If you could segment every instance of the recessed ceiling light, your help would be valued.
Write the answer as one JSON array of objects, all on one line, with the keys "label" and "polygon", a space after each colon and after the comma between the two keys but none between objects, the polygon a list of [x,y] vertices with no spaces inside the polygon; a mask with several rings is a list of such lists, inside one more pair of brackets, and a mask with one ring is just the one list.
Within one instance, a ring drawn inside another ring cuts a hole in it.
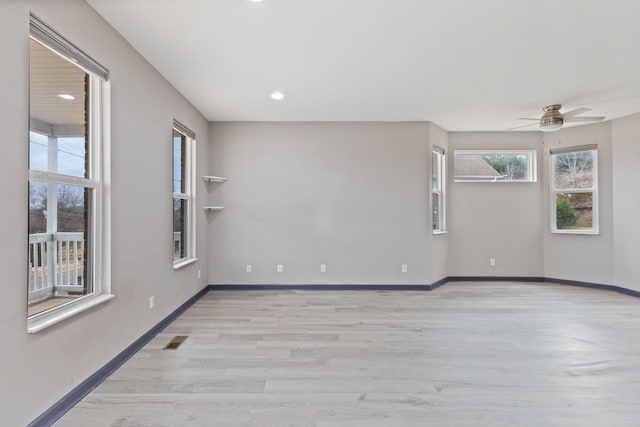
[{"label": "recessed ceiling light", "polygon": [[284,99],[285,95],[281,92],[277,91],[271,94],[271,98],[278,101]]},{"label": "recessed ceiling light", "polygon": [[75,98],[75,97],[69,94],[58,94],[58,97],[67,100],[74,100]]}]

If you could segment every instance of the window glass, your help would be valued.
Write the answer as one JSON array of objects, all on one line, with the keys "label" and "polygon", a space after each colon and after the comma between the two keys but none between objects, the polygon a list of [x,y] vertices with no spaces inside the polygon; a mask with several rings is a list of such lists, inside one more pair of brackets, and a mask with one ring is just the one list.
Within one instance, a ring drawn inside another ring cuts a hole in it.
[{"label": "window glass", "polygon": [[487,151],[457,150],[454,154],[454,181],[459,182],[532,182],[536,181],[536,160],[535,151],[510,150],[500,151]]},{"label": "window glass", "polygon": [[174,198],[173,224],[174,240],[174,261],[188,257],[187,251],[188,235],[186,226],[187,218],[187,200],[184,199]]},{"label": "window glass", "polygon": [[445,152],[443,149],[434,146],[432,153],[432,198],[431,202],[432,212],[432,229],[434,233],[437,233],[446,231],[445,211],[446,189],[446,169]]},{"label": "window glass", "polygon": [[579,152],[572,152],[559,154],[555,155],[555,177],[554,181],[556,189],[587,188],[593,187],[593,152],[589,151],[581,151]]},{"label": "window glass", "polygon": [[597,149],[586,149],[578,147],[575,151],[567,150],[556,152],[551,151],[551,161],[552,203],[551,228],[552,232],[567,233],[573,233],[596,234],[598,230],[597,213]]},{"label": "window glass", "polygon": [[185,193],[185,166],[186,144],[186,136],[181,134],[175,130],[173,132],[173,151],[174,185],[173,193]]}]

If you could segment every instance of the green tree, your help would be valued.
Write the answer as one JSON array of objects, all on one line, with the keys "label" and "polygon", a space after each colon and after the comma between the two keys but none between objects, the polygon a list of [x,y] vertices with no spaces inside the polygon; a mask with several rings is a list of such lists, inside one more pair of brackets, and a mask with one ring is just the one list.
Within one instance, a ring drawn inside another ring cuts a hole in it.
[{"label": "green tree", "polygon": [[568,228],[576,223],[576,222],[580,216],[569,200],[560,198],[556,198],[556,214],[557,228],[560,229]]},{"label": "green tree", "polygon": [[481,157],[499,173],[507,179],[522,179],[526,177],[527,169],[525,156],[516,154],[488,154]]}]

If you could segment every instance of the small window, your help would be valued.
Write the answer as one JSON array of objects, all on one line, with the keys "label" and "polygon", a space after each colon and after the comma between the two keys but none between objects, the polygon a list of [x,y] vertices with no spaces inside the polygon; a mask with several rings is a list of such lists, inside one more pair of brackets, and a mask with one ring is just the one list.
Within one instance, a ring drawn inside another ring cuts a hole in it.
[{"label": "small window", "polygon": [[172,137],[173,163],[173,253],[174,267],[178,268],[195,260],[195,187],[195,134],[175,120]]},{"label": "small window", "polygon": [[456,150],[454,154],[454,182],[536,182],[536,150],[504,150],[500,151],[490,150]]},{"label": "small window", "polygon": [[31,15],[29,48],[30,64],[30,127],[28,137],[29,164],[28,223],[28,289],[27,308],[28,332],[35,332],[110,298],[109,267],[108,200],[104,184],[108,177],[108,141],[104,137],[108,111],[105,100],[108,94],[108,71],[94,61],[35,17]]},{"label": "small window", "polygon": [[586,146],[551,151],[551,174],[552,196],[552,220],[551,229],[553,233],[598,234],[597,146]]},{"label": "small window", "polygon": [[432,153],[432,229],[434,234],[437,234],[446,232],[446,182],[446,171],[445,150],[434,145]]}]

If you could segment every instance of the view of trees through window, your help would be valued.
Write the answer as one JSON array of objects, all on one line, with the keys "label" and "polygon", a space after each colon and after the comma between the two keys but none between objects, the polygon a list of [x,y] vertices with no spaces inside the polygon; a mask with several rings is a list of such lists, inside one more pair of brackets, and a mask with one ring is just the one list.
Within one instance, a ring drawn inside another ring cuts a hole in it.
[{"label": "view of trees through window", "polygon": [[455,150],[454,155],[454,181],[460,182],[536,182],[536,150]]},{"label": "view of trees through window", "polygon": [[595,181],[595,175],[594,158],[595,150],[587,150],[553,154],[553,178],[555,205],[555,227],[559,230],[575,230],[589,231],[593,229],[594,223],[593,213],[594,209]]},{"label": "view of trees through window", "polygon": [[486,154],[481,156],[483,160],[489,164],[493,168],[502,176],[506,179],[511,180],[519,180],[526,179],[528,174],[528,159],[526,154]]}]

